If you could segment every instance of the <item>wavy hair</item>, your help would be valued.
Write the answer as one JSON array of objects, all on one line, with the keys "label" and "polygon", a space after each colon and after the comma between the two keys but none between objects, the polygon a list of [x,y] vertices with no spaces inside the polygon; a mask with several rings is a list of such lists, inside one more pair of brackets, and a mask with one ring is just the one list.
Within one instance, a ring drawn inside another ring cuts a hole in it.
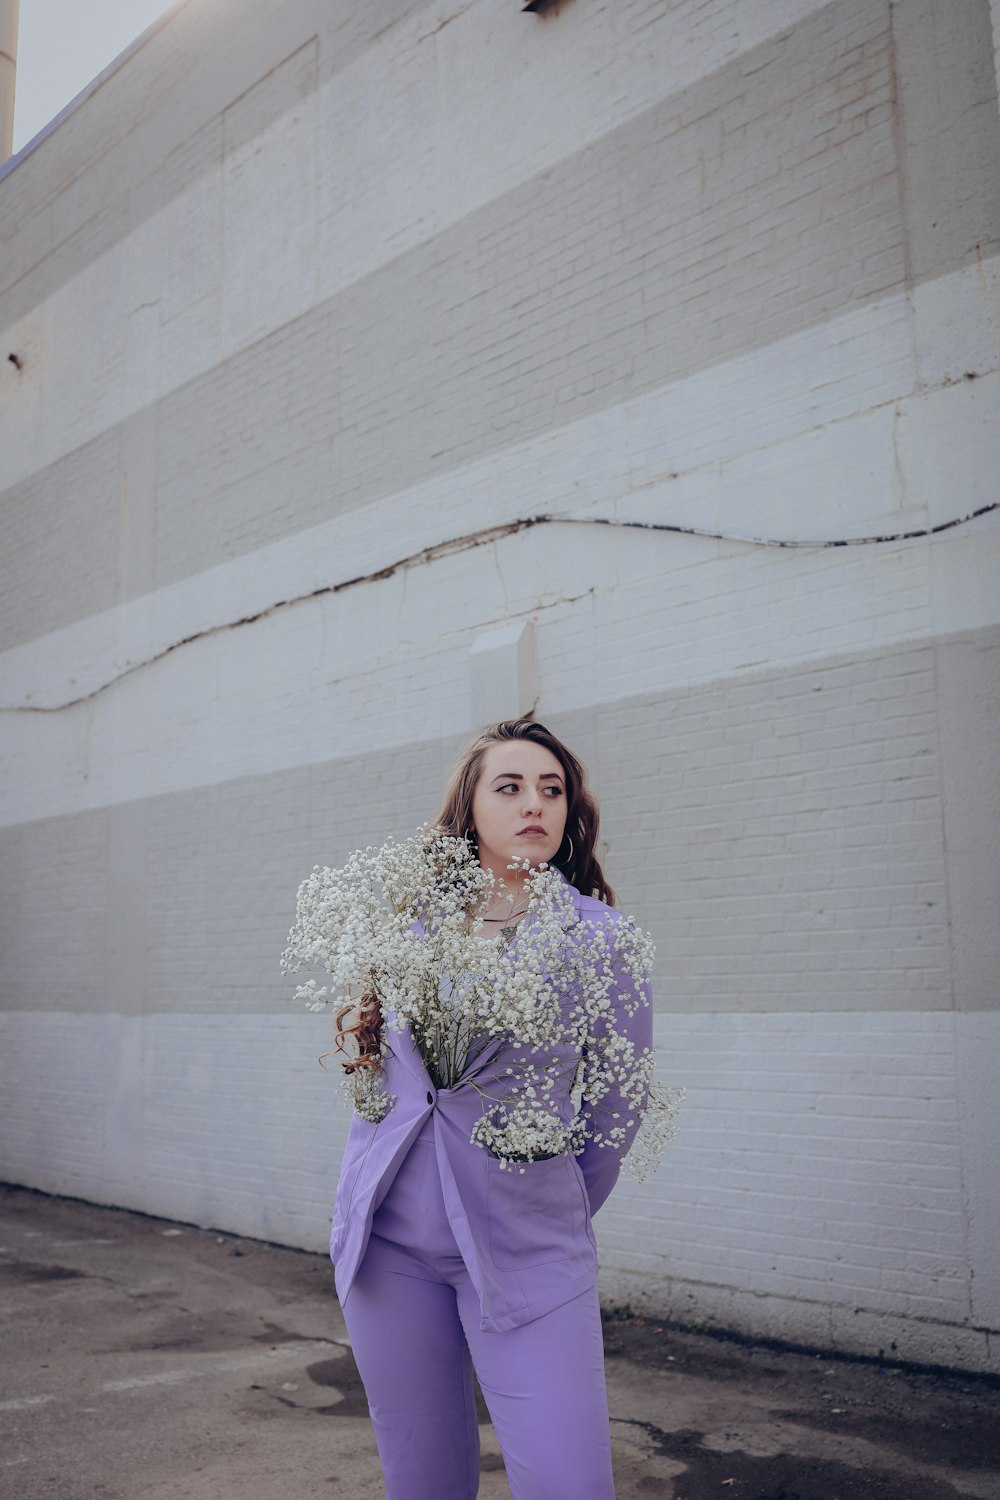
[{"label": "wavy hair", "polygon": [[[485,727],[462,751],[447,784],[442,805],[435,822],[443,833],[456,837],[470,836],[473,798],[487,749],[496,742],[527,739],[548,749],[561,763],[565,779],[567,804],[564,839],[551,861],[582,894],[595,896],[613,907],[617,904],[618,896],[607,880],[596,853],[600,819],[598,804],[589,787],[585,767],[560,739],[541,724],[529,718],[498,721]],[[359,1056],[341,1063],[346,1073],[381,1064],[380,1043],[383,1016],[380,1001],[374,991],[367,990],[356,1003],[349,1003],[336,1013],[335,1051],[344,1051],[344,1037],[354,1035]],[[345,1027],[342,1021],[352,1011],[358,1012],[355,1023]]]}]

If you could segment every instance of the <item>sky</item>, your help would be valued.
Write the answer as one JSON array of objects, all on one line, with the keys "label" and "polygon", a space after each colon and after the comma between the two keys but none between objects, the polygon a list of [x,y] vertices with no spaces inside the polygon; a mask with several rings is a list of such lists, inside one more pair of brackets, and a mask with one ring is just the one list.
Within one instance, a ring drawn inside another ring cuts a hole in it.
[{"label": "sky", "polygon": [[75,97],[83,88],[171,6],[172,0],[81,0],[20,0],[16,78],[13,151],[17,152]]}]

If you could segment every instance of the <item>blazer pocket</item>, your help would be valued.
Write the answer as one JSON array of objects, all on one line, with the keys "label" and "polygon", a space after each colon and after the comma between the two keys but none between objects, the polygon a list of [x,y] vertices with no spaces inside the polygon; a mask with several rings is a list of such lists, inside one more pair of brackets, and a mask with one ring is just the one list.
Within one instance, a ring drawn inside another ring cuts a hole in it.
[{"label": "blazer pocket", "polygon": [[565,1259],[575,1251],[573,1241],[586,1233],[586,1207],[581,1187],[569,1155],[563,1154],[522,1164],[525,1172],[501,1170],[495,1158],[489,1157],[487,1162],[488,1212],[491,1257],[498,1269],[514,1270]]}]

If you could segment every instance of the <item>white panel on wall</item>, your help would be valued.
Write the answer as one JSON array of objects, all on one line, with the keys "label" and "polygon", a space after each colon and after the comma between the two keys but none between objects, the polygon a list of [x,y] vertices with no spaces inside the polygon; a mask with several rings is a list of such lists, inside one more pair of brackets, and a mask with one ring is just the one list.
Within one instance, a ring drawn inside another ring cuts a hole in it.
[{"label": "white panel on wall", "polygon": [[537,642],[534,620],[475,635],[469,653],[471,685],[471,728],[476,729],[489,722],[522,717],[531,713],[538,700]]}]

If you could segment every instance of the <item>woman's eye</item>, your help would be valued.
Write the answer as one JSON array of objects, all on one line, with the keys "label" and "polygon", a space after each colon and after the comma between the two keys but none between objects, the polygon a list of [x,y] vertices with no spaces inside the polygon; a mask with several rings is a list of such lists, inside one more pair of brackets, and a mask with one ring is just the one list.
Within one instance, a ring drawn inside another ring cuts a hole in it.
[{"label": "woman's eye", "polygon": [[[562,795],[562,788],[552,786],[545,789],[545,790],[554,794],[552,800],[554,800]],[[512,783],[503,784],[497,788],[498,793],[504,791],[511,787],[518,791],[517,783]]]}]

